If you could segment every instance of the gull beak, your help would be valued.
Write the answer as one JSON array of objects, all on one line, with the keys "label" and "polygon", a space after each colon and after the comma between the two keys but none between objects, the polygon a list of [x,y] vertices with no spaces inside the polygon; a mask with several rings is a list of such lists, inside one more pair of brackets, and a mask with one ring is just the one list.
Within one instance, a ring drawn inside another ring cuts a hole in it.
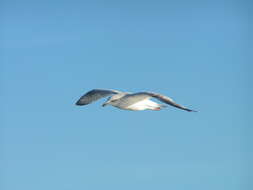
[{"label": "gull beak", "polygon": [[106,102],[105,103],[101,105],[104,107],[109,104]]}]

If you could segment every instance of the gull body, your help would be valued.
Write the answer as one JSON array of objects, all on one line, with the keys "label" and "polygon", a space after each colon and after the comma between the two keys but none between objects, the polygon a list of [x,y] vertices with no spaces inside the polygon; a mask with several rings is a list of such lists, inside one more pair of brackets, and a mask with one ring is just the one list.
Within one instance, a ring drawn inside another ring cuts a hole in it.
[{"label": "gull body", "polygon": [[160,110],[163,108],[167,107],[167,106],[163,104],[159,104],[149,99],[154,98],[162,102],[180,109],[190,112],[195,111],[190,109],[189,109],[176,103],[170,98],[166,96],[159,94],[151,92],[144,92],[132,93],[122,92],[115,90],[99,89],[95,89],[88,92],[82,96],[80,98],[76,103],[76,105],[80,106],[89,104],[101,98],[109,96],[108,100],[102,105],[103,107],[107,105],[111,105],[120,109],[127,110],[137,111],[146,110]]},{"label": "gull body", "polygon": [[134,104],[131,105],[126,108],[129,110],[137,111],[148,110],[159,110],[163,107],[165,107],[165,104],[164,106],[148,99],[144,99],[146,100],[143,100]]},{"label": "gull body", "polygon": [[[140,101],[134,102],[130,104],[129,101],[130,100],[131,102],[131,95],[130,97],[128,96],[125,97],[125,96],[119,98],[117,95],[111,96],[113,97],[111,98],[109,98],[107,102],[106,102],[101,106],[111,105],[120,109],[136,111],[147,110],[159,110],[163,107],[165,107],[165,105],[162,105],[150,100],[149,98],[146,98]],[[117,97],[115,98],[114,96],[115,96]]]}]

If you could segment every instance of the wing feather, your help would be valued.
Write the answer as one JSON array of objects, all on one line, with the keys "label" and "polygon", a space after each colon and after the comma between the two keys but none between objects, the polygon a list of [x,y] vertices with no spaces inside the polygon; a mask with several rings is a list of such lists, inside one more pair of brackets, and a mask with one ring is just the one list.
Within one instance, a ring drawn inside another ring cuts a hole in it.
[{"label": "wing feather", "polygon": [[120,91],[107,89],[94,89],[81,96],[80,98],[76,103],[76,105],[82,106],[80,105],[86,105],[98,100],[99,99],[116,94],[121,93]]},{"label": "wing feather", "polygon": [[197,111],[193,110],[187,108],[183,106],[178,104],[175,102],[170,98],[166,96],[159,94],[151,92],[140,92],[138,93],[132,94],[132,96],[136,96],[137,99],[146,99],[148,97],[152,97],[158,99],[160,101],[177,108],[190,112],[195,112]]}]

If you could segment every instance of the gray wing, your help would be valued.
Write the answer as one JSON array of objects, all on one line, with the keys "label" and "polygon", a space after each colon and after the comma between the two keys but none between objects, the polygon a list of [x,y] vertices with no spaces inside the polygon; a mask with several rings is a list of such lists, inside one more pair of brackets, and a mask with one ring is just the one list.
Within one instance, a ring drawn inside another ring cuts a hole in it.
[{"label": "gray wing", "polygon": [[80,105],[86,105],[91,103],[101,98],[109,96],[120,93],[122,92],[116,90],[100,89],[94,89],[81,96],[80,98],[76,103],[76,105],[82,106]]},{"label": "gray wing", "polygon": [[176,103],[170,98],[166,96],[159,94],[151,92],[138,92],[140,93],[131,94],[130,96],[135,99],[139,101],[142,100],[153,97],[154,98],[158,99],[160,101],[175,107],[180,109],[185,110],[189,112],[197,112],[194,110],[192,110],[180,105]]}]

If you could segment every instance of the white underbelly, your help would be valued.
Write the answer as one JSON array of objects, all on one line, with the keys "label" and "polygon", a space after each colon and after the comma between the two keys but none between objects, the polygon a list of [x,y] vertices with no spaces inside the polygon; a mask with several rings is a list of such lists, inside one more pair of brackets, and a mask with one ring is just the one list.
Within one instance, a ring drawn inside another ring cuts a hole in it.
[{"label": "white underbelly", "polygon": [[127,107],[126,109],[131,110],[139,111],[149,109],[153,109],[159,107],[159,104],[148,99],[146,99],[141,101],[140,101]]}]

